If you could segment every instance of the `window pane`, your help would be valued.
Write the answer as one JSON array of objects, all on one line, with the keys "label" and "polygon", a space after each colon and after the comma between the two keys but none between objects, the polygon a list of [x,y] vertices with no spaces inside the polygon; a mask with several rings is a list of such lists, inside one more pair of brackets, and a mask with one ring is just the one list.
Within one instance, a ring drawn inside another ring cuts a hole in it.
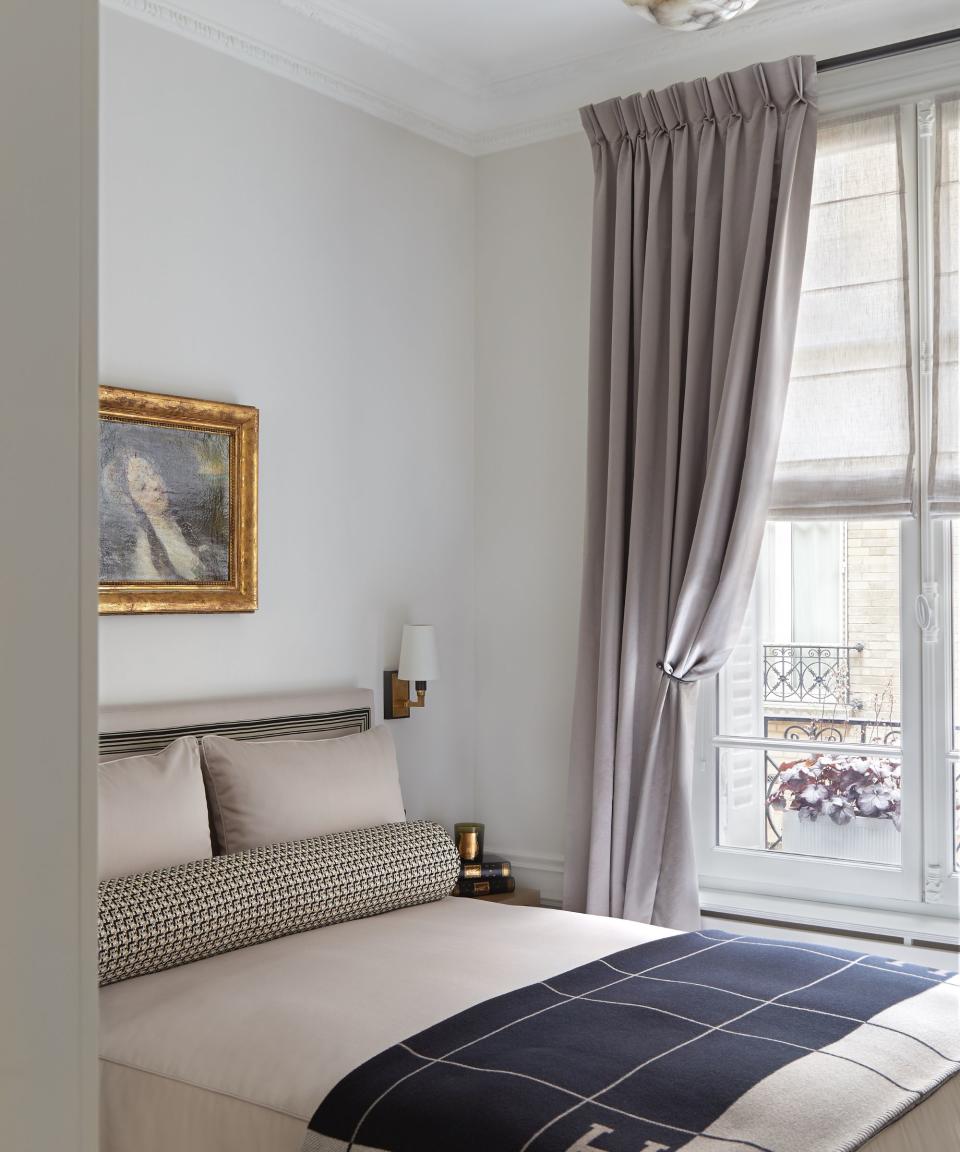
[{"label": "window pane", "polygon": [[[880,864],[897,865],[900,861],[901,764],[895,755],[866,757],[851,753],[822,752],[793,754],[778,749],[720,749],[720,795],[718,841],[722,846],[755,849],[786,854]],[[755,787],[763,788],[764,802],[760,807],[752,802]]]},{"label": "window pane", "polygon": [[751,601],[741,636],[721,677],[720,735],[900,744],[900,523],[894,520],[843,521],[771,522],[768,527]]},{"label": "window pane", "polygon": [[938,108],[939,134],[936,182],[936,212],[938,227],[935,248],[936,297],[935,301],[933,454],[930,471],[930,497],[933,511],[954,516],[960,509],[960,427],[958,362],[960,339],[960,169],[960,100],[943,101]]},{"label": "window pane", "polygon": [[960,873],[960,765],[954,764],[954,827],[955,849],[955,868]]},{"label": "window pane", "polygon": [[952,732],[952,745],[955,750],[960,750],[960,522],[953,520],[950,524],[951,558],[952,562],[952,664],[953,696],[951,728]]},{"label": "window pane", "polygon": [[[930,478],[931,506],[934,512],[956,515],[960,506],[960,371],[958,365],[960,338],[960,167],[960,99],[940,101],[938,108],[939,142],[937,155],[936,196],[938,230],[935,249],[936,299],[934,314],[935,327],[933,453]],[[954,520],[950,527],[952,562],[952,747],[960,750],[960,578],[960,524]],[[954,855],[956,866],[960,872],[960,764],[952,760],[947,765],[953,776],[954,814]]]},{"label": "window pane", "polygon": [[[901,706],[900,647],[900,522],[885,520],[771,522],[768,527],[751,601],[740,639],[720,677],[719,735],[821,743],[822,753],[733,748],[721,749],[718,781],[718,837],[721,845],[879,863],[899,862]],[[831,744],[888,746],[890,758],[831,753]],[[792,780],[801,780],[814,791],[801,801],[791,791]]]},{"label": "window pane", "polygon": [[[950,525],[952,572],[952,716],[951,721],[953,750],[960,750],[960,522],[953,520]],[[960,763],[951,760],[948,764],[954,780],[954,856],[956,869],[960,872]]]}]

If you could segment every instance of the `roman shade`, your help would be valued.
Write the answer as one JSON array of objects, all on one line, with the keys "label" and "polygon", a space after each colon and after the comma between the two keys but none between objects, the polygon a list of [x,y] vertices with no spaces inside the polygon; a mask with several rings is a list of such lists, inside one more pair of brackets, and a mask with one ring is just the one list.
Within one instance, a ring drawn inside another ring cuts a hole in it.
[{"label": "roman shade", "polygon": [[795,348],[770,510],[771,518],[787,519],[877,517],[902,517],[912,514],[916,442],[912,387],[903,164],[899,109],[826,121],[819,127],[812,203]]},{"label": "roman shade", "polygon": [[935,200],[936,219],[935,256],[934,416],[930,482],[929,488],[931,509],[935,514],[960,516],[960,405],[958,398],[958,329],[960,325],[960,293],[957,288],[960,269],[960,97],[938,102],[937,110],[938,136]]}]

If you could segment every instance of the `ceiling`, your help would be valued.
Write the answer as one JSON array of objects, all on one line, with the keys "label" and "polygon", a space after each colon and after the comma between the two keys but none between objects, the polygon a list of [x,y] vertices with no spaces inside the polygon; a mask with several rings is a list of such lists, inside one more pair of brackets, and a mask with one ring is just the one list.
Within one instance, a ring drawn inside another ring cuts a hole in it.
[{"label": "ceiling", "polygon": [[796,53],[812,53],[822,58],[944,30],[956,25],[956,0],[763,0],[737,20],[706,32],[674,33],[649,22],[617,0],[173,0],[101,0],[104,4],[283,76],[449,146],[476,155],[578,130],[577,108],[586,103]]}]

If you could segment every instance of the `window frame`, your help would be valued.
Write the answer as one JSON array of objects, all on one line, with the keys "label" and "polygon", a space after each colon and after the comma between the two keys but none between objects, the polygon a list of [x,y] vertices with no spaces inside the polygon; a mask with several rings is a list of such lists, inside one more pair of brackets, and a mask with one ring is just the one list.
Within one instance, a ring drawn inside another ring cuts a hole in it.
[{"label": "window frame", "polygon": [[920,679],[922,658],[920,638],[913,607],[920,590],[919,569],[915,562],[919,548],[919,527],[916,521],[901,521],[900,612],[901,642],[901,695],[902,745],[898,750],[884,745],[841,744],[717,735],[721,688],[719,677],[702,686],[698,719],[698,753],[695,763],[695,815],[700,888],[732,890],[881,908],[921,904],[921,846],[925,796],[929,790],[922,773],[904,771],[900,865],[885,865],[797,856],[757,849],[727,846],[718,844],[720,767],[723,750],[732,748],[797,752],[820,750],[901,757],[906,765],[923,762]]},{"label": "window frame", "polygon": [[[960,876],[955,865],[954,826],[954,772],[960,769],[960,747],[953,749],[953,675],[953,613],[950,521],[931,516],[926,497],[933,396],[934,191],[937,135],[936,97],[956,90],[960,51],[955,47],[925,54],[922,79],[918,77],[917,57],[879,62],[825,77],[819,102],[824,116],[901,105],[904,173],[908,209],[907,234],[914,400],[917,415],[916,518],[901,521],[900,601],[902,758],[905,765],[919,765],[919,771],[904,771],[900,866],[827,860],[719,845],[720,760],[724,747],[771,749],[782,742],[719,735],[720,678],[701,685],[694,773],[694,822],[703,906],[748,911],[770,897],[874,911],[872,920],[880,926],[899,913],[930,925],[933,917],[954,920],[960,908]],[[788,749],[798,751],[819,746],[790,740]],[[818,745],[838,752],[844,745]],[[889,756],[890,747],[873,749]],[[872,749],[857,744],[860,755]]]}]

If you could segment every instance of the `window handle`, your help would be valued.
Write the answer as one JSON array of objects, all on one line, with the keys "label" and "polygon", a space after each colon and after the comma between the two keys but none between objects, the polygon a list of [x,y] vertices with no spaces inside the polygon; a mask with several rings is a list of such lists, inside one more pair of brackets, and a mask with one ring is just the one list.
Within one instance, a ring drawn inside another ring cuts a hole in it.
[{"label": "window handle", "polygon": [[917,595],[915,603],[915,615],[916,621],[922,633],[924,643],[929,644],[937,643],[939,636],[938,608],[939,604],[939,590],[936,582],[923,584],[923,591]]}]

